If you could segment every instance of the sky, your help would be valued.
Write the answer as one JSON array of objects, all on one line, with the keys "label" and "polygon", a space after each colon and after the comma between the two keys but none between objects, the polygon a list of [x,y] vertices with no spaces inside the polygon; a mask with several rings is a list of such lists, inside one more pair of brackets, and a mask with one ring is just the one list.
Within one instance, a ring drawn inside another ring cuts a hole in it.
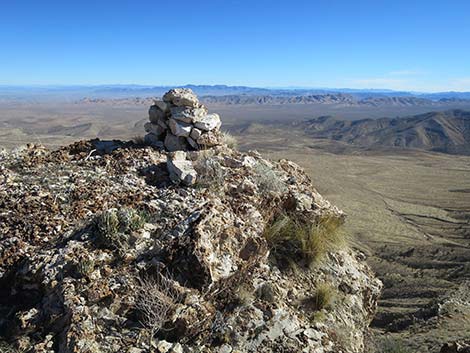
[{"label": "sky", "polygon": [[369,88],[430,92],[439,91],[470,91],[470,1],[466,0],[392,0],[331,0],[327,1],[265,0],[155,1],[86,0],[74,1],[0,0],[0,85],[138,84],[153,85],[218,84],[264,87]]}]

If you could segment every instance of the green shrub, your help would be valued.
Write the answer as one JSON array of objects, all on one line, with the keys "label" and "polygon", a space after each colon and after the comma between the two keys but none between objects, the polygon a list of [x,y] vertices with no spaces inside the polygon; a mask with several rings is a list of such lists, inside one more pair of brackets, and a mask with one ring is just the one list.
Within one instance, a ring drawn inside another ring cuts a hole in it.
[{"label": "green shrub", "polygon": [[264,230],[264,236],[272,248],[275,254],[294,257],[300,253],[309,265],[319,260],[328,252],[341,247],[345,242],[344,236],[339,230],[342,223],[341,219],[332,215],[325,215],[318,218],[312,223],[300,221],[284,214],[279,217],[270,225]]},{"label": "green shrub", "polygon": [[146,222],[146,218],[140,213],[133,209],[126,208],[121,210],[113,209],[106,210],[95,219],[96,239],[101,246],[107,247],[113,249],[122,250],[126,249],[130,233],[142,228]]},{"label": "green shrub", "polygon": [[282,193],[288,190],[284,182],[283,183],[278,174],[278,173],[269,166],[264,163],[259,162],[253,167],[254,173],[254,181],[258,188],[260,192],[265,193],[273,192],[278,193]]},{"label": "green shrub", "polygon": [[85,278],[93,272],[95,267],[95,262],[91,259],[81,259],[76,266],[76,270],[78,274],[81,278]]}]

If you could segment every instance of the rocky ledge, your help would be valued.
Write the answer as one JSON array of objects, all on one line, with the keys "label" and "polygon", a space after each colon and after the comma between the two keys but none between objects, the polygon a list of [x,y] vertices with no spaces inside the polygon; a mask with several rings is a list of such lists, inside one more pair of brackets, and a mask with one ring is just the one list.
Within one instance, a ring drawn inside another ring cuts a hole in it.
[{"label": "rocky ledge", "polygon": [[128,142],[92,140],[79,142],[55,151],[38,146],[29,146],[7,153],[0,153],[0,351],[18,352],[362,352],[369,323],[374,315],[381,285],[364,262],[363,255],[338,242],[338,232],[345,215],[321,196],[299,166],[286,160],[268,161],[255,152],[242,153],[222,145],[205,150],[169,152]]}]

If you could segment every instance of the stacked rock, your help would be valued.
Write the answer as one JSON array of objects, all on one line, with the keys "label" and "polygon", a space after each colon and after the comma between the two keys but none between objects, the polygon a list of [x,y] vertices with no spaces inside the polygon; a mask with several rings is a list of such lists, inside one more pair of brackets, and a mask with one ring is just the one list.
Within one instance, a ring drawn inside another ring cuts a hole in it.
[{"label": "stacked rock", "polygon": [[171,152],[181,150],[183,151],[204,149],[218,145],[222,142],[220,130],[221,122],[219,115],[214,113],[208,115],[208,110],[204,105],[200,103],[197,97],[191,89],[181,88],[171,90],[164,94],[162,100],[155,101],[149,110],[149,122],[145,124],[145,129],[147,133],[145,137],[146,143],[156,147],[163,148]]}]

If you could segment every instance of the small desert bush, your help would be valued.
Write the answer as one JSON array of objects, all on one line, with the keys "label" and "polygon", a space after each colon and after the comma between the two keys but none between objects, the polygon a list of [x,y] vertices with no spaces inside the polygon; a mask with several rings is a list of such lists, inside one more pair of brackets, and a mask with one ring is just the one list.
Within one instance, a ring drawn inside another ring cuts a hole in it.
[{"label": "small desert bush", "polygon": [[295,257],[299,252],[309,265],[319,260],[328,252],[339,248],[346,242],[343,234],[340,230],[342,220],[336,216],[330,215],[319,216],[313,223],[301,221],[284,214],[279,217],[270,225],[264,230],[264,236],[273,249],[275,254],[284,255]]},{"label": "small desert bush", "polygon": [[224,144],[228,147],[232,149],[237,149],[238,147],[238,143],[235,137],[231,134],[227,132],[223,132],[222,135],[222,140]]},{"label": "small desert bush", "polygon": [[383,339],[378,343],[377,352],[378,353],[412,353],[412,350],[406,346],[402,340],[398,339],[390,338],[385,338],[387,339]]},{"label": "small desert bush", "polygon": [[76,266],[76,270],[78,274],[81,278],[85,278],[89,276],[94,270],[95,266],[95,263],[93,259],[83,259],[78,262]]},{"label": "small desert bush", "polygon": [[99,244],[105,247],[113,248],[119,250],[125,250],[130,233],[142,228],[146,221],[144,215],[133,209],[125,208],[120,210],[112,209],[107,210],[100,214],[95,220],[96,238]]},{"label": "small desert bush", "polygon": [[253,167],[254,173],[255,183],[258,187],[259,191],[263,193],[267,193],[272,192],[279,193],[286,192],[287,188],[284,182],[282,182],[278,173],[269,166],[264,163],[259,162]]},{"label": "small desert bush", "polygon": [[196,187],[201,188],[208,188],[216,190],[222,188],[224,184],[227,173],[225,168],[221,164],[219,161],[209,156],[202,155],[194,164],[194,167],[197,173]]},{"label": "small desert bush", "polygon": [[151,339],[156,333],[164,328],[165,323],[169,320],[176,305],[180,300],[180,295],[169,278],[168,274],[160,274],[156,277],[148,277],[143,279],[139,278],[136,279],[137,284],[135,289],[136,295],[136,309],[141,313],[142,323],[151,331]]}]

